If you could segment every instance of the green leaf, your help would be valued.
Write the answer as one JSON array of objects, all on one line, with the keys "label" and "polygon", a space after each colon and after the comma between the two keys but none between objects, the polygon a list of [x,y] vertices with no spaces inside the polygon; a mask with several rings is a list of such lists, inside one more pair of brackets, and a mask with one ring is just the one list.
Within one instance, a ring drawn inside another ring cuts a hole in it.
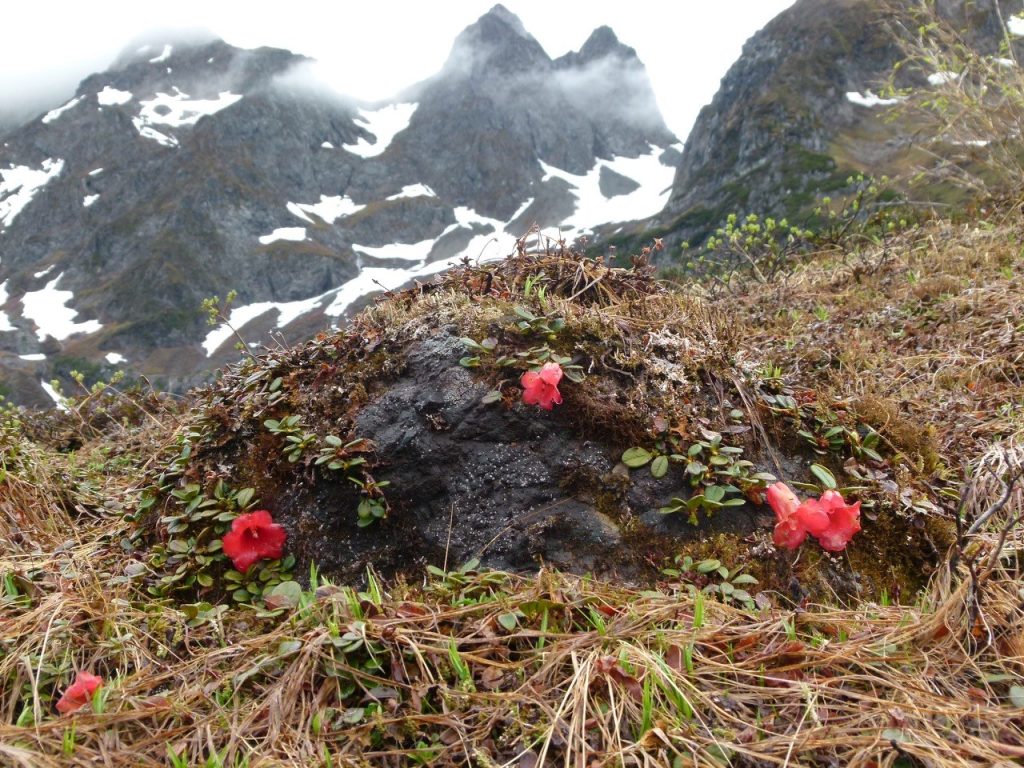
[{"label": "green leaf", "polygon": [[697,564],[696,569],[697,573],[706,574],[716,570],[722,566],[722,563],[717,559],[707,559]]},{"label": "green leaf", "polygon": [[268,606],[272,608],[292,608],[298,605],[301,600],[302,594],[302,588],[296,581],[285,581],[276,585],[264,595],[264,599]]},{"label": "green leaf", "polygon": [[740,589],[734,589],[732,595],[733,599],[741,602],[748,603],[753,602],[753,598],[746,590]]},{"label": "green leaf", "polygon": [[237,493],[235,501],[238,507],[243,508],[247,507],[252,500],[255,494],[255,489],[250,487],[241,490]]},{"label": "green leaf", "polygon": [[820,482],[826,489],[835,490],[838,486],[836,479],[832,473],[824,466],[815,463],[810,466],[810,471]]},{"label": "green leaf", "polygon": [[487,404],[498,402],[502,400],[502,394],[500,390],[492,390],[485,395],[481,400],[482,403]]},{"label": "green leaf", "polygon": [[704,491],[704,496],[707,501],[718,503],[725,497],[726,491],[726,487],[716,485],[706,487]]},{"label": "green leaf", "polygon": [[1012,704],[1018,708],[1024,708],[1024,686],[1014,685],[1009,688],[1009,697]]},{"label": "green leaf", "polygon": [[635,468],[643,466],[652,460],[653,455],[642,447],[634,447],[626,450],[622,455],[622,462],[631,468]]},{"label": "green leaf", "polygon": [[667,472],[669,464],[668,457],[663,455],[659,455],[652,461],[650,470],[653,477],[660,478],[664,476]]},{"label": "green leaf", "polygon": [[512,632],[518,627],[518,617],[513,613],[506,613],[498,616],[497,619],[498,623],[507,631]]}]

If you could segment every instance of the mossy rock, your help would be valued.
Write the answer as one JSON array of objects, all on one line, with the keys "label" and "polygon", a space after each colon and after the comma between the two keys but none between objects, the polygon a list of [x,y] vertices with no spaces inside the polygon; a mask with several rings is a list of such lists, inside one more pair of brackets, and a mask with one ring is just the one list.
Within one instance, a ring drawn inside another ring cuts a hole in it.
[{"label": "mossy rock", "polygon": [[[149,514],[141,516],[140,534],[153,544],[165,591],[219,592],[227,562],[215,545],[239,507],[231,495],[248,488],[244,508],[267,508],[289,533],[287,550],[301,575],[312,565],[339,582],[357,583],[369,567],[389,576],[478,559],[487,567],[526,572],[546,565],[644,584],[659,579],[660,568],[681,552],[705,553],[727,541],[729,566],[752,564],[763,585],[786,593],[795,577],[814,594],[860,590],[850,566],[862,552],[872,552],[871,524],[850,549],[850,561],[817,556],[822,568],[794,568],[792,554],[777,552],[770,541],[772,514],[760,501],[771,476],[806,481],[813,455],[791,424],[758,399],[757,352],[744,347],[742,329],[698,300],[665,291],[646,270],[621,270],[562,253],[517,256],[497,265],[456,270],[432,284],[388,297],[359,315],[348,330],[255,358],[227,370],[214,386],[197,394],[197,411],[150,490]],[[570,375],[561,381],[562,404],[550,412],[522,403],[519,376],[532,365],[558,360]],[[902,555],[883,579],[914,586],[927,565]],[[910,521],[893,514],[884,540],[922,539]],[[621,461],[631,447],[665,458],[629,470]],[[183,515],[183,488],[206,499],[191,513]],[[282,578],[287,563],[259,571],[264,586]],[[658,511],[674,501],[684,511],[666,515]],[[697,495],[705,502],[691,511],[684,506]],[[691,471],[704,460],[706,473]]]}]

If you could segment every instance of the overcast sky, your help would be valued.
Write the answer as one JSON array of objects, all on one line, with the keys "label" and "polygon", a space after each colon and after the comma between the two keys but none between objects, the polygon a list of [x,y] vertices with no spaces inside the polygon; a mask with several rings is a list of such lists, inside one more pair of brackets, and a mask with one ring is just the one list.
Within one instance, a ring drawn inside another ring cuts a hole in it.
[{"label": "overcast sky", "polygon": [[[3,0],[0,34],[0,112],[10,112],[27,103],[38,112],[64,101],[85,75],[104,69],[129,42],[155,30],[206,28],[237,47],[272,45],[314,57],[340,76],[334,79],[348,95],[366,99],[384,98],[440,69],[457,34],[491,7],[495,0],[335,0],[331,1],[275,0],[171,0],[167,2],[99,0]],[[647,68],[668,126],[683,139],[702,105],[709,101],[730,64],[738,57],[744,41],[794,0],[590,0],[504,0],[504,5],[521,18],[526,28],[554,58],[581,45],[596,26],[610,25],[622,41],[635,48]]]}]

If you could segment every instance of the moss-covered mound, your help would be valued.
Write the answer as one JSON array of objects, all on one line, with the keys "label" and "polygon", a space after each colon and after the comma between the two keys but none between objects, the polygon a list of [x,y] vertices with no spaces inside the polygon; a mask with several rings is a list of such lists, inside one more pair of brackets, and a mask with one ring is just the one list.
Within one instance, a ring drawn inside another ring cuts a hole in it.
[{"label": "moss-covered mound", "polygon": [[[312,564],[338,581],[357,582],[370,567],[390,576],[479,560],[488,567],[527,571],[543,564],[640,583],[690,570],[686,578],[747,600],[756,589],[773,588],[788,596],[917,588],[946,549],[950,536],[929,493],[918,494],[920,509],[898,513],[885,447],[871,428],[786,384],[750,342],[744,325],[701,301],[662,289],[644,266],[622,271],[567,253],[519,254],[497,265],[463,267],[430,284],[389,296],[360,315],[349,329],[296,347],[247,358],[199,396],[194,418],[180,431],[142,505],[140,533],[152,546],[153,592],[248,599],[268,593],[292,571],[305,574]],[[833,485],[864,502],[863,529],[845,553],[830,556],[809,540],[798,557],[771,544],[772,513],[763,503],[765,487],[778,478],[814,493]],[[221,539],[234,517],[253,509],[267,509],[288,532],[286,557],[238,573],[221,551]],[[561,402],[551,412],[522,402],[521,373],[553,361],[562,367]],[[758,580],[734,579],[741,565]]]}]

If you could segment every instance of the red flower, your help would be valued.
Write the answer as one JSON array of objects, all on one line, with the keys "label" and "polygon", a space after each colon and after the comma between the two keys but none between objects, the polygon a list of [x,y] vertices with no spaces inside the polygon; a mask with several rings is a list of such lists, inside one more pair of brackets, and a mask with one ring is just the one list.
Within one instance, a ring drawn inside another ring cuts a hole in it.
[{"label": "red flower", "polygon": [[523,395],[523,402],[529,404],[535,404],[546,410],[552,410],[554,404],[562,404],[562,398],[557,387],[563,375],[563,371],[558,363],[547,363],[538,371],[527,371],[522,375],[520,383],[524,390]]},{"label": "red flower", "polygon": [[259,510],[241,515],[232,522],[231,531],[222,538],[223,550],[238,571],[246,572],[252,564],[262,559],[275,559],[281,556],[287,534],[283,527],[273,522],[270,512],[265,510]]},{"label": "red flower", "polygon": [[829,520],[829,526],[821,534],[815,534],[820,544],[824,549],[834,552],[843,551],[855,533],[861,530],[859,518],[860,510],[860,501],[851,505],[846,503],[839,492],[829,490],[822,495],[820,502],[828,510]]},{"label": "red flower", "polygon": [[773,540],[776,545],[787,549],[796,549],[802,544],[806,537],[807,531],[799,522],[795,514],[800,505],[799,501],[791,489],[782,482],[778,482],[768,487],[766,494],[767,500],[774,512],[778,521],[773,534]]},{"label": "red flower", "polygon": [[89,703],[95,690],[103,684],[103,678],[80,670],[73,684],[67,688],[56,704],[58,712],[65,714],[76,711]]},{"label": "red flower", "polygon": [[847,504],[838,492],[831,490],[824,492],[819,499],[808,499],[801,503],[785,483],[778,482],[767,489],[767,500],[778,520],[773,533],[773,541],[777,546],[787,549],[797,549],[809,533],[816,537],[823,548],[833,552],[843,551],[856,532],[861,530],[859,521],[860,503]]}]

